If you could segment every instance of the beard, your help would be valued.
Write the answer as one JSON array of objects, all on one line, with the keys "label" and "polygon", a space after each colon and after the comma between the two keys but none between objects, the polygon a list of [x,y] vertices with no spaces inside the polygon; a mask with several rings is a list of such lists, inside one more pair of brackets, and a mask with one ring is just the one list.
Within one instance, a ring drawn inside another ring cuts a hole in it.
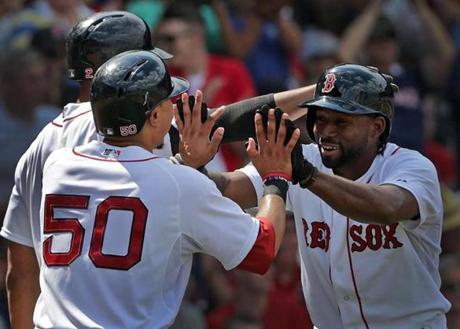
[{"label": "beard", "polygon": [[323,154],[320,143],[318,145],[319,149],[322,161],[322,163],[328,168],[333,169],[339,169],[345,167],[353,166],[362,155],[366,147],[363,145],[359,147],[351,148],[344,148],[341,143],[336,143],[337,147],[337,154],[331,156]]}]

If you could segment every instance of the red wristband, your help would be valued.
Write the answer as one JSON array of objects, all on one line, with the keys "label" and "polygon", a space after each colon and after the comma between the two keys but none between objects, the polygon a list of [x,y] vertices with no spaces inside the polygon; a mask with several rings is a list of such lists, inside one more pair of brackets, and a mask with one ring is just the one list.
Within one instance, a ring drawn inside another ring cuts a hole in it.
[{"label": "red wristband", "polygon": [[269,172],[265,173],[262,177],[262,180],[265,181],[273,177],[274,178],[282,178],[290,182],[292,177],[284,172],[280,172],[272,171],[274,172]]}]

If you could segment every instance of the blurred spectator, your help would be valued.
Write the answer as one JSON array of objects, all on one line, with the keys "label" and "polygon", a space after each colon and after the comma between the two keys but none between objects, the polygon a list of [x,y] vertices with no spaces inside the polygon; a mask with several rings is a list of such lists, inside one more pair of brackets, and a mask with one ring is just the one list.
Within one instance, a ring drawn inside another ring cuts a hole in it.
[{"label": "blurred spectator", "polygon": [[292,73],[297,64],[297,58],[301,45],[301,32],[292,16],[291,0],[277,0],[273,1],[259,0],[250,1],[244,0],[232,0],[233,6],[227,9],[223,2],[215,2],[214,7],[221,23],[222,29],[222,35],[225,41],[229,54],[244,60],[254,80],[259,94],[263,94],[288,89]]},{"label": "blurred spectator", "polygon": [[[239,270],[232,271],[235,287],[233,300],[229,303],[220,307],[213,311],[208,316],[208,325],[209,329],[223,329],[226,323],[233,317],[244,316],[261,321],[266,308],[268,299],[267,300],[268,293],[272,280],[272,273],[270,270],[263,276],[257,274],[246,272]],[[264,321],[264,329],[266,323]]]},{"label": "blurred spectator", "polygon": [[383,9],[381,0],[377,0],[370,3],[366,9],[348,28],[342,40],[340,55],[345,62],[359,62],[378,67],[382,72],[391,74],[400,88],[395,98],[395,111],[390,139],[401,146],[411,148],[422,152],[424,141],[424,121],[422,107],[422,92],[427,88],[439,88],[445,81],[446,73],[452,61],[454,49],[446,31],[424,0],[416,0],[414,7],[427,30],[426,35],[431,41],[431,51],[420,58],[419,62],[411,66],[407,65],[401,61],[400,52],[400,45],[393,23],[381,13]]},{"label": "blurred spectator", "polygon": [[48,104],[50,86],[45,62],[39,54],[30,50],[14,50],[2,54],[0,61],[0,143],[3,147],[3,153],[8,156],[2,156],[0,160],[0,210],[4,210],[13,184],[15,166],[20,157],[41,129],[59,113],[60,109]]},{"label": "blurred spectator", "polygon": [[460,238],[459,240],[460,232],[460,197],[451,189],[444,185],[441,185],[441,191],[443,200],[444,210],[443,233],[442,232],[441,245],[443,254],[456,254],[460,255]]},{"label": "blurred spectator", "polygon": [[50,80],[49,85],[50,87],[49,92],[50,94],[49,103],[62,107],[66,104],[75,100],[78,95],[78,84],[67,79],[67,75],[65,57],[65,35],[59,29],[48,27],[49,28],[39,29],[33,34],[31,42],[31,48],[38,52],[44,59],[46,63],[47,78]]},{"label": "blurred spectator", "polygon": [[6,242],[2,239],[0,242],[0,329],[6,329],[10,328],[9,324],[8,305],[5,281],[6,277],[7,261]]},{"label": "blurred spectator", "polygon": [[5,46],[7,38],[10,33],[10,29],[12,28],[15,15],[19,12],[22,7],[24,0],[12,0],[10,1],[1,1],[0,4],[0,47]]},{"label": "blurred spectator", "polygon": [[273,266],[273,282],[268,297],[269,299],[268,308],[266,312],[272,314],[271,324],[270,328],[302,328],[306,329],[313,328],[304,300],[302,292],[298,248],[294,216],[291,211],[286,211],[286,221],[285,234]]},{"label": "blurred spectator", "polygon": [[206,322],[203,310],[198,302],[194,299],[194,295],[196,295],[196,279],[193,273],[192,273],[189,279],[188,285],[178,313],[176,318],[173,324],[169,329],[206,329]]},{"label": "blurred spectator", "polygon": [[53,26],[58,27],[63,31],[68,31],[81,19],[89,16],[93,13],[86,5],[83,0],[35,0],[32,6],[32,10],[38,15],[49,21]]},{"label": "blurred spectator", "polygon": [[441,291],[447,299],[451,302],[452,306],[451,310],[447,314],[447,328],[452,329],[460,329],[460,257],[458,253],[457,254],[443,255],[440,259],[440,270],[442,282],[441,287]]},{"label": "blurred spectator", "polygon": [[21,10],[14,14],[7,23],[4,29],[4,34],[0,36],[0,44],[8,47],[23,48],[31,47],[30,43],[35,32],[41,29],[50,28],[57,33],[65,35],[77,21],[92,14],[92,11],[86,6],[82,0],[35,0],[30,5],[26,6]]},{"label": "blurred spectator", "polygon": [[[225,53],[225,47],[222,41],[220,28],[220,24],[210,3],[214,1],[198,0],[181,0],[180,4],[188,4],[193,7],[199,8],[199,11],[203,18],[205,26],[205,32],[207,48],[212,53]],[[128,11],[132,12],[145,20],[151,29],[155,29],[164,12],[165,8],[173,2],[172,0],[133,0],[128,3],[126,7]]]},{"label": "blurred spectator", "polygon": [[86,0],[85,2],[90,9],[96,12],[103,11],[109,11],[124,10],[126,0]]},{"label": "blurred spectator", "polygon": [[225,323],[224,329],[263,329],[263,326],[260,320],[252,318],[252,317],[240,315],[241,316],[235,316],[229,319],[226,324]]},{"label": "blurred spectator", "polygon": [[424,154],[432,161],[436,168],[440,182],[447,187],[456,190],[458,181],[457,164],[457,158],[455,152],[455,128],[452,123],[451,108],[447,102],[446,98],[432,93],[425,96],[423,104],[423,108],[425,123],[424,131],[426,141],[424,147]]},{"label": "blurred spectator", "polygon": [[341,62],[338,53],[340,41],[333,33],[327,31],[314,28],[308,28],[303,34],[303,44],[300,55],[304,72],[304,80],[303,84],[307,85],[315,83],[323,72],[327,69]]},{"label": "blurred spectator", "polygon": [[[307,29],[311,27],[329,31],[337,35],[341,35],[348,25],[364,8],[368,4],[369,0],[350,0],[338,2],[335,0],[311,0],[307,1],[303,0],[295,0],[293,5],[294,9],[294,16],[296,20],[303,29]],[[396,0],[400,2],[405,0]]]},{"label": "blurred spectator", "polygon": [[[194,94],[199,89],[203,91],[205,101],[209,107],[217,107],[250,97],[255,96],[255,90],[250,76],[246,69],[239,61],[232,58],[209,54],[206,45],[204,35],[204,23],[198,11],[189,5],[176,3],[167,8],[159,22],[155,31],[155,39],[154,44],[175,55],[169,62],[172,74],[186,77],[191,85],[188,93]],[[223,145],[217,155],[208,166],[209,169],[228,170],[233,170],[240,167],[246,163],[246,153],[242,143]]]}]

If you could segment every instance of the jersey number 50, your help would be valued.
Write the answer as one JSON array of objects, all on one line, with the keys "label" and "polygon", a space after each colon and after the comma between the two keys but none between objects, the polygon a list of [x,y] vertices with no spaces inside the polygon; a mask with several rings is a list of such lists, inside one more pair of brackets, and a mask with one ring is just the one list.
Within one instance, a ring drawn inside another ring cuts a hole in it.
[{"label": "jersey number 50", "polygon": [[[100,203],[97,207],[89,251],[89,257],[96,267],[107,268],[121,270],[128,270],[141,260],[143,243],[145,232],[148,210],[140,199],[131,197],[125,197],[111,196]],[[61,233],[71,233],[72,235],[69,252],[52,252],[51,248],[53,236],[48,237],[43,243],[43,255],[45,263],[49,266],[68,266],[80,256],[82,251],[84,234],[85,230],[77,218],[54,218],[54,208],[88,209],[89,196],[69,195],[58,195],[50,194],[45,196],[44,213],[44,234]],[[128,250],[127,255],[116,255],[104,254],[102,250],[108,215],[111,210],[124,210],[133,212],[133,218]]]}]

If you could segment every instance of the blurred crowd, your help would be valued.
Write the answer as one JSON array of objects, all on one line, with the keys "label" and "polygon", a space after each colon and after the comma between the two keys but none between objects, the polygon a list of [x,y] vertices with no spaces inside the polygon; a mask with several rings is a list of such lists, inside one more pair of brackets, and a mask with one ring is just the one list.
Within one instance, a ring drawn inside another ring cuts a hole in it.
[{"label": "blurred crowd", "polygon": [[[418,150],[434,162],[442,185],[445,216],[440,270],[443,280],[442,290],[454,305],[448,316],[449,328],[460,328],[460,176],[460,23],[460,0],[180,0],[172,1],[162,0],[9,0],[0,2],[0,143],[3,149],[0,159],[0,209],[3,215],[11,190],[16,162],[41,129],[59,113],[64,105],[77,100],[78,84],[68,79],[65,62],[65,36],[75,23],[94,12],[105,10],[128,10],[143,18],[153,31],[155,45],[172,53],[175,57],[168,62],[173,74],[185,77],[191,82],[190,94],[201,88],[209,107],[216,107],[260,94],[275,92],[313,83],[326,68],[338,63],[349,62],[371,65],[393,76],[400,89],[396,97],[396,107],[390,140],[401,146]],[[288,225],[282,247],[271,270],[264,277],[235,270],[227,273],[213,258],[202,256],[196,258],[188,290],[174,328],[246,329],[269,328],[311,328],[301,292],[296,240],[292,215],[287,211]],[[248,163],[243,144],[223,145],[207,169],[232,171]],[[8,328],[6,300],[3,293],[0,305],[0,328]],[[6,258],[5,253],[0,251],[0,281],[2,285]]]}]

